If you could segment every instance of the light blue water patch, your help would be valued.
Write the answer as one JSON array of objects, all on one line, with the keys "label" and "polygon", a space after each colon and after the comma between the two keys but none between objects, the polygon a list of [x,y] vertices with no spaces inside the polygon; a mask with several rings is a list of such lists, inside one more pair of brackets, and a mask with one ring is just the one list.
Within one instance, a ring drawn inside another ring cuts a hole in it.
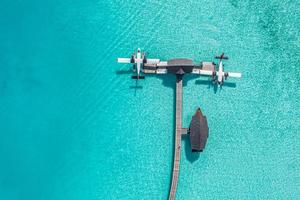
[{"label": "light blue water patch", "polygon": [[215,54],[226,53],[230,59],[225,62],[225,70],[243,72],[242,80],[228,79],[228,85],[217,89],[206,83],[207,78],[185,76],[183,100],[183,125],[187,127],[197,107],[201,107],[208,119],[210,134],[205,151],[199,155],[191,154],[188,140],[182,140],[181,168],[177,194],[178,199],[300,199],[300,183],[299,140],[300,120],[299,79],[300,43],[299,36],[300,26],[300,1],[184,1],[90,1],[12,1],[3,0],[0,9],[0,199],[30,199],[34,200],[47,199],[167,199],[171,178],[174,137],[174,97],[175,76],[151,76],[137,83],[130,79],[131,74],[117,74],[116,70],[129,70],[132,66],[116,64],[116,57],[128,57],[138,47],[148,52],[148,57],[166,60],[176,57],[187,57],[197,61],[212,61]]}]

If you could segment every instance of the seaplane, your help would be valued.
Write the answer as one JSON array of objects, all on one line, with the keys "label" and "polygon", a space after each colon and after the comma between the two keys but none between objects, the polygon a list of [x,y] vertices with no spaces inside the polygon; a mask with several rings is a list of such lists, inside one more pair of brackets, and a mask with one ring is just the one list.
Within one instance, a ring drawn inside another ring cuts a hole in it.
[{"label": "seaplane", "polygon": [[160,61],[160,59],[147,59],[146,54],[146,53],[141,52],[141,50],[139,47],[136,52],[131,55],[131,58],[118,58],[117,61],[119,63],[129,63],[133,64],[133,72],[135,73],[132,77],[132,79],[137,79],[135,80],[143,79],[146,77],[140,74],[144,73],[143,72],[143,65],[147,63],[148,64],[158,64]]},{"label": "seaplane", "polygon": [[216,69],[212,70],[205,70],[201,69],[199,74],[202,75],[207,75],[212,77],[212,79],[213,83],[218,84],[218,86],[224,85],[223,84],[225,79],[226,81],[227,77],[241,78],[241,73],[233,72],[224,72],[224,69],[223,60],[228,60],[228,57],[223,53],[219,56],[215,56],[215,58],[220,60],[218,66],[217,71]]}]

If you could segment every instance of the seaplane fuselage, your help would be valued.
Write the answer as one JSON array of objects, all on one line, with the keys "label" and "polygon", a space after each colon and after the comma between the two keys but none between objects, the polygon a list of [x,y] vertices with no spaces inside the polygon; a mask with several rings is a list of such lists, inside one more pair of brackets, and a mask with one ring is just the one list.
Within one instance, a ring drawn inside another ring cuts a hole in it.
[{"label": "seaplane fuselage", "polygon": [[142,62],[142,57],[140,48],[138,48],[136,55],[136,61],[135,59],[136,67],[137,72],[136,70],[137,76],[141,75],[140,74],[141,68],[141,64],[143,61]]},{"label": "seaplane fuselage", "polygon": [[218,73],[217,72],[218,77],[217,75],[217,81],[220,86],[223,82],[224,72],[223,73],[224,70],[222,60],[219,62]]}]

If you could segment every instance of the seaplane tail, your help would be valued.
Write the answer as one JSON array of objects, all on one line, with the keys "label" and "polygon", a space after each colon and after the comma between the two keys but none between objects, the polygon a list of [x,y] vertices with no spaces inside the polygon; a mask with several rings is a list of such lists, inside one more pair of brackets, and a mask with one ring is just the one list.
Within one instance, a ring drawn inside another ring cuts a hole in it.
[{"label": "seaplane tail", "polygon": [[230,59],[228,57],[223,54],[225,53],[223,53],[219,56],[215,56],[216,60],[217,59],[223,60],[222,59],[226,60]]}]

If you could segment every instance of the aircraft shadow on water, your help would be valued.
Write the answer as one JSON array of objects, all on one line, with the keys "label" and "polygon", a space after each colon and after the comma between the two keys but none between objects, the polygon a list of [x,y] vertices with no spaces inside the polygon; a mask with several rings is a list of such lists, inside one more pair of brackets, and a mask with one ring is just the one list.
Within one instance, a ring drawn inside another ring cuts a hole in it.
[{"label": "aircraft shadow on water", "polygon": [[221,85],[216,84],[210,79],[206,80],[197,80],[196,79],[195,84],[200,85],[207,85],[207,88],[210,89],[212,88],[214,91],[214,93],[217,93],[218,89],[220,92],[223,88],[224,87],[232,88],[236,88],[236,83],[230,82],[225,82]]}]

